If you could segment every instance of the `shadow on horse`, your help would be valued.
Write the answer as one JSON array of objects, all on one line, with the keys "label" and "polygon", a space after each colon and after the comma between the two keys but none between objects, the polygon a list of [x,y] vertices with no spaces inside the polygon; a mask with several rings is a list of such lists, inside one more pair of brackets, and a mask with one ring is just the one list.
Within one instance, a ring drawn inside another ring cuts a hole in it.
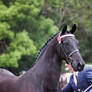
[{"label": "shadow on horse", "polygon": [[[64,60],[67,62],[65,63],[71,64],[71,65],[75,71],[79,71],[83,70],[85,63],[82,58],[78,49],[78,42],[75,38],[73,34],[74,33],[76,29],[76,25],[74,24],[70,31],[67,31],[67,25],[65,25],[61,32],[59,32],[49,39],[42,49],[41,50],[37,57],[35,65],[30,69],[23,75],[19,77],[16,76],[10,73],[10,72],[6,70],[5,69],[3,73],[1,72],[2,70],[1,68],[0,72],[0,92],[57,92],[57,88],[60,75],[61,71],[62,60]],[[7,71],[7,75],[6,73]]]}]

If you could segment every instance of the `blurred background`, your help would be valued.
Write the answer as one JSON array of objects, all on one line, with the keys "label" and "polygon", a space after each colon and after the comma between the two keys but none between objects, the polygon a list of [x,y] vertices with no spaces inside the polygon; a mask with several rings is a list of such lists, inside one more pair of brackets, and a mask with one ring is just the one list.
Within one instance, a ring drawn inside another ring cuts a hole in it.
[{"label": "blurred background", "polygon": [[92,0],[0,0],[0,67],[3,68],[7,69],[14,73],[14,74],[18,75],[22,72],[20,71],[26,71],[34,65],[37,55],[42,47],[50,37],[59,31],[59,28],[65,24],[67,24],[69,29],[71,28],[73,24],[76,24],[77,26],[77,30],[75,34],[77,39],[79,40],[79,48],[85,62],[90,65],[92,62]]}]

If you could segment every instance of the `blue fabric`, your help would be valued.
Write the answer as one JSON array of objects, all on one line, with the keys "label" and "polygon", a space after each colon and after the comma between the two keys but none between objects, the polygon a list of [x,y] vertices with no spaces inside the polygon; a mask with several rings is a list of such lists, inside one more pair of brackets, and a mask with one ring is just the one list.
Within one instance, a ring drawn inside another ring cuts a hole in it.
[{"label": "blue fabric", "polygon": [[[78,73],[78,84],[79,88],[83,91],[87,88],[92,84],[92,68],[84,68],[84,70]],[[74,82],[73,75],[71,75],[69,83],[67,85],[63,90],[63,92],[75,92],[73,91],[78,92],[78,88],[75,84]]]}]

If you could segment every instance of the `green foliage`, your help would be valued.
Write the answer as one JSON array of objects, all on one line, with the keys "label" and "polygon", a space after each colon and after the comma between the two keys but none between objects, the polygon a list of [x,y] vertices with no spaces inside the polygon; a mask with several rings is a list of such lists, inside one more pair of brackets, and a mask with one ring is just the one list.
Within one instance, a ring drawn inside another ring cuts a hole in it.
[{"label": "green foliage", "polygon": [[1,68],[2,67],[6,66],[7,67],[11,66],[14,67],[18,67],[18,61],[23,57],[21,56],[28,55],[34,56],[36,52],[36,48],[33,43],[33,42],[29,37],[27,32],[26,31],[22,31],[24,32],[17,33],[16,37],[14,39],[7,48],[7,53],[6,54],[2,54],[0,57],[1,62],[0,63]]},{"label": "green foliage", "polygon": [[[40,26],[38,30],[43,31],[48,31],[45,33],[54,34],[55,34],[56,31],[57,33],[57,27],[53,26],[54,24],[53,20],[52,20],[49,18],[45,19],[42,15],[40,21]],[[54,30],[51,30],[52,29]]]},{"label": "green foliage", "polygon": [[0,0],[0,67],[9,67],[7,68],[13,67],[12,70],[15,69],[14,71],[14,73],[16,69],[16,73],[22,71],[22,69],[28,69],[32,66],[35,61],[36,55],[39,50],[51,36],[57,32],[58,32],[59,27],[64,24],[69,24],[68,29],[72,28],[71,27],[74,23],[77,24],[78,28],[76,34],[76,36],[80,43],[79,44],[79,48],[83,57],[86,60],[84,61],[90,62],[92,59],[91,55],[92,53],[92,21],[91,23],[92,17],[92,1],[90,0],[45,0],[8,0],[7,2],[4,0]]},{"label": "green foliage", "polygon": [[0,40],[7,38],[9,39],[13,39],[14,38],[14,34],[10,29],[10,25],[6,22],[1,22],[0,25]]},{"label": "green foliage", "polygon": [[[1,47],[0,52],[0,67],[17,67],[17,68],[19,67],[19,63],[24,56],[30,56],[31,58],[30,57],[31,61],[30,64],[33,62],[33,61],[36,56],[37,50],[33,40],[29,34],[28,31],[32,30],[31,29],[30,25],[29,25],[31,21],[28,19],[31,19],[38,15],[43,4],[43,0],[38,1],[36,0],[27,0],[25,4],[25,0],[21,2],[21,0],[12,1],[8,1],[6,2],[2,0],[0,2],[0,49]],[[27,60],[25,61],[29,64],[27,61]],[[32,65],[30,65],[31,68]],[[23,60],[22,61],[23,63]]]},{"label": "green foliage", "polygon": [[[47,41],[47,39],[48,39],[52,36],[50,35],[56,34],[54,33],[58,32],[58,28],[55,26],[54,25],[53,19],[52,21],[50,18],[46,18],[42,16],[40,18],[38,31],[37,34],[37,41],[38,41],[40,42],[36,44],[38,48],[38,49],[42,47],[45,43],[43,43]],[[43,37],[43,38],[42,39],[42,37]]]},{"label": "green foliage", "polygon": [[[59,27],[64,24],[68,24],[71,27],[74,23],[77,24],[78,28],[78,30],[76,30],[80,32],[77,32],[76,33],[77,39],[79,39],[80,45],[79,43],[79,47],[84,59],[85,59],[86,62],[91,62],[92,58],[91,57],[92,49],[91,51],[92,45],[92,21],[91,23],[92,17],[92,2],[91,0],[87,1],[89,0],[54,0],[56,1],[50,0],[51,1],[47,0],[45,2],[45,4],[43,10],[45,14],[46,17],[50,17],[50,20],[51,18],[58,27]],[[54,3],[57,2],[59,3]],[[85,41],[84,39],[85,37]],[[57,6],[59,7],[56,7]]]}]

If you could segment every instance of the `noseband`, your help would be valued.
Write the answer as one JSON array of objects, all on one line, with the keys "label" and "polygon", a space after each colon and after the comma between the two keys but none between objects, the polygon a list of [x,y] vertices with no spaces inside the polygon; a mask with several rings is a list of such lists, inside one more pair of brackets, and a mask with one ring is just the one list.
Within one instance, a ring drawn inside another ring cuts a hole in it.
[{"label": "noseband", "polygon": [[79,50],[77,49],[72,52],[71,52],[68,56],[64,50],[64,48],[65,48],[61,42],[62,38],[69,37],[74,37],[74,35],[72,34],[66,34],[62,36],[59,35],[57,39],[60,45],[61,49],[62,49],[66,59],[66,63],[67,63],[71,65],[72,64],[72,60],[71,56],[75,53],[79,52]]}]

